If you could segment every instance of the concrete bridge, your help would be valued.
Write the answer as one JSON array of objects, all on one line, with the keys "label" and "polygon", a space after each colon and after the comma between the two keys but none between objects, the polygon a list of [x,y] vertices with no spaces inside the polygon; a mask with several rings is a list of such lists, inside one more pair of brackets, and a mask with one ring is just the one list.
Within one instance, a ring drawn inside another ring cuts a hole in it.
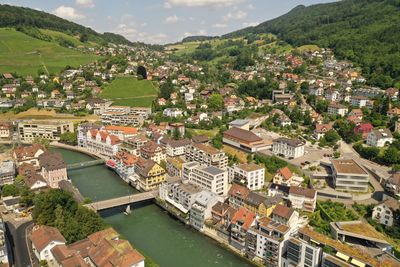
[{"label": "concrete bridge", "polygon": [[95,160],[83,162],[78,163],[70,164],[67,165],[67,169],[68,171],[78,169],[84,168],[92,166],[101,165],[105,163],[105,160],[103,159],[97,159]]},{"label": "concrete bridge", "polygon": [[153,191],[141,193],[125,196],[112,199],[95,202],[89,204],[83,205],[93,210],[98,211],[126,205],[135,203],[154,199],[158,194],[158,190],[154,190],[156,191]]}]

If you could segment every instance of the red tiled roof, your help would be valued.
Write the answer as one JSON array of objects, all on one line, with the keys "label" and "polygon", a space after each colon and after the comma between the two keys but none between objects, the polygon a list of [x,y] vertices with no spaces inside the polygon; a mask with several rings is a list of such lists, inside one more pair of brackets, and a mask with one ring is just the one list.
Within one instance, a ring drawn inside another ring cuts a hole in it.
[{"label": "red tiled roof", "polygon": [[52,227],[48,226],[40,226],[40,227],[32,232],[31,236],[31,240],[37,250],[37,251],[41,252],[47,245],[53,241],[57,241],[62,243],[66,243],[65,239],[57,228]]},{"label": "red tiled roof", "polygon": [[294,211],[293,209],[289,208],[286,206],[279,204],[278,203],[274,209],[272,214],[281,217],[288,219],[291,217]]},{"label": "red tiled roof", "polygon": [[278,172],[285,180],[289,180],[293,175],[289,168],[287,167],[286,167],[279,169]]},{"label": "red tiled roof", "polygon": [[235,196],[240,198],[245,199],[247,198],[250,192],[250,190],[248,188],[235,183],[233,183],[228,193],[229,196]]},{"label": "red tiled roof", "polygon": [[309,198],[315,198],[316,194],[317,194],[316,190],[307,188],[291,186],[289,190],[289,194],[293,194],[303,196]]},{"label": "red tiled roof", "polygon": [[243,207],[242,207],[238,209],[238,210],[234,215],[231,222],[235,224],[236,223],[239,221],[242,223],[242,228],[246,230],[249,229],[254,220],[255,220],[256,214]]}]

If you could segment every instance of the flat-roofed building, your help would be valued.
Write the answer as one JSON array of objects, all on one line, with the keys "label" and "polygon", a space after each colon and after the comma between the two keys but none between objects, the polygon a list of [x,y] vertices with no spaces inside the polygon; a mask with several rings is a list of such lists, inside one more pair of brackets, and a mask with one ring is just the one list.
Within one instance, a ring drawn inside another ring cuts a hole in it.
[{"label": "flat-roofed building", "polygon": [[189,177],[189,182],[202,188],[221,196],[226,196],[228,191],[228,175],[227,171],[217,168],[213,166],[200,166],[202,167],[197,167],[193,169]]},{"label": "flat-roofed building", "polygon": [[15,178],[16,171],[15,170],[15,165],[13,161],[11,160],[6,160],[8,161],[4,161],[0,162],[0,185],[11,184],[14,182]]},{"label": "flat-roofed building", "polygon": [[321,248],[308,243],[298,238],[290,237],[287,242],[286,250],[283,254],[282,260],[286,264],[283,266],[299,266],[316,267],[320,266],[321,261],[323,252]]},{"label": "flat-roofed building", "polygon": [[209,166],[214,166],[218,168],[226,168],[228,164],[228,158],[225,153],[210,146],[199,143],[191,143],[193,144],[186,146],[185,157],[187,161],[193,161]]},{"label": "flat-roofed building", "polygon": [[18,123],[18,134],[21,141],[30,143],[34,141],[35,138],[47,139],[51,141],[56,141],[60,140],[60,136],[65,133],[74,132],[73,122],[51,121],[42,121],[32,120],[30,121],[22,121]]},{"label": "flat-roofed building", "polygon": [[303,156],[305,152],[305,144],[298,139],[291,139],[282,137],[282,138],[275,139],[273,142],[272,149],[273,154],[277,155],[281,155],[285,157],[286,158],[297,158]]},{"label": "flat-roofed building", "polygon": [[233,182],[245,185],[245,186],[251,190],[258,190],[262,189],[264,185],[265,175],[265,168],[259,165],[252,163],[248,164],[241,164],[230,167],[228,167],[228,172],[229,182]]},{"label": "flat-roofed building", "polygon": [[252,132],[241,128],[233,127],[223,133],[223,143],[233,146],[250,153],[255,152],[262,150],[268,149],[270,147],[269,143],[265,142],[263,139]]},{"label": "flat-roofed building", "polygon": [[356,192],[368,192],[369,177],[368,173],[357,162],[352,159],[337,159],[331,160],[332,166],[332,172],[333,182],[336,189],[341,190]]}]

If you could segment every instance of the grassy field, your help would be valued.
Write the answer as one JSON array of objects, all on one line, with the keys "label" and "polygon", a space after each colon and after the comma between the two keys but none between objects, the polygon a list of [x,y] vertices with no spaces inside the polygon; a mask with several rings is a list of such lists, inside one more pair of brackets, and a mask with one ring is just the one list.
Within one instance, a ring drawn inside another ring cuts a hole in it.
[{"label": "grassy field", "polygon": [[47,110],[43,109],[39,110],[35,108],[33,108],[23,112],[16,114],[12,112],[0,113],[0,121],[9,121],[25,119],[51,120],[56,120],[79,121],[97,121],[101,119],[95,115],[90,115],[81,117],[75,116],[71,114],[67,114],[57,113],[53,110]]},{"label": "grassy field", "polygon": [[91,62],[97,59],[95,55],[83,53],[75,50],[62,47],[55,42],[48,42],[39,40],[12,29],[0,28],[0,73],[7,72],[16,72],[22,75],[36,75],[38,70],[41,68],[51,73],[57,73],[69,65],[74,67]]},{"label": "grassy field", "polygon": [[212,130],[195,129],[193,129],[187,128],[186,130],[190,132],[193,136],[198,135],[205,135],[210,138],[212,138],[216,136],[219,130],[220,129],[216,128]]},{"label": "grassy field", "polygon": [[242,151],[237,149],[230,146],[224,145],[222,149],[223,152],[232,156],[236,156],[238,159],[240,163],[247,163],[247,156],[248,154]]},{"label": "grassy field", "polygon": [[112,100],[114,101],[113,105],[124,105],[140,107],[150,107],[152,102],[157,96],[157,90],[151,81],[145,80],[138,80],[132,77],[118,77],[109,85],[101,92],[101,97]]}]

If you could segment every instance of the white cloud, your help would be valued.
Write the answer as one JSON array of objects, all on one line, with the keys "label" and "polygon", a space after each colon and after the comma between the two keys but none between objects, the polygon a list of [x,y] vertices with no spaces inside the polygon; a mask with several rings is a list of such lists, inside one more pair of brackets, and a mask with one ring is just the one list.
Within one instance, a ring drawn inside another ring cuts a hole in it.
[{"label": "white cloud", "polygon": [[248,9],[254,9],[254,6],[251,4],[249,4],[245,7]]},{"label": "white cloud", "polygon": [[117,33],[121,34],[127,37],[131,37],[135,36],[138,32],[138,30],[134,27],[133,26],[122,23],[120,24],[118,24],[116,29]]},{"label": "white cloud", "polygon": [[77,5],[81,7],[88,8],[93,8],[95,5],[93,0],[76,0],[75,3]]},{"label": "white cloud", "polygon": [[62,5],[63,6],[60,6],[52,12],[56,15],[65,19],[76,19],[76,20],[85,18],[85,16],[84,15],[79,13],[73,8]]},{"label": "white cloud", "polygon": [[211,26],[214,28],[224,28],[228,27],[228,25],[223,23],[217,23]]},{"label": "white cloud", "polygon": [[183,35],[183,37],[196,36],[198,36],[207,35],[207,31],[203,29],[200,30],[196,32],[185,32]]},{"label": "white cloud", "polygon": [[247,17],[247,12],[246,12],[239,10],[239,11],[232,13],[230,12],[226,15],[222,17],[223,21],[238,20],[239,20],[243,19]]},{"label": "white cloud", "polygon": [[241,25],[244,27],[253,27],[259,25],[259,22],[245,22]]},{"label": "white cloud", "polygon": [[171,8],[172,6],[183,7],[224,7],[231,6],[244,1],[242,0],[167,0],[164,5],[165,8]]},{"label": "white cloud", "polygon": [[184,20],[175,15],[171,16],[170,16],[165,19],[165,23],[170,23],[168,24],[176,23],[180,21],[182,21]]}]

